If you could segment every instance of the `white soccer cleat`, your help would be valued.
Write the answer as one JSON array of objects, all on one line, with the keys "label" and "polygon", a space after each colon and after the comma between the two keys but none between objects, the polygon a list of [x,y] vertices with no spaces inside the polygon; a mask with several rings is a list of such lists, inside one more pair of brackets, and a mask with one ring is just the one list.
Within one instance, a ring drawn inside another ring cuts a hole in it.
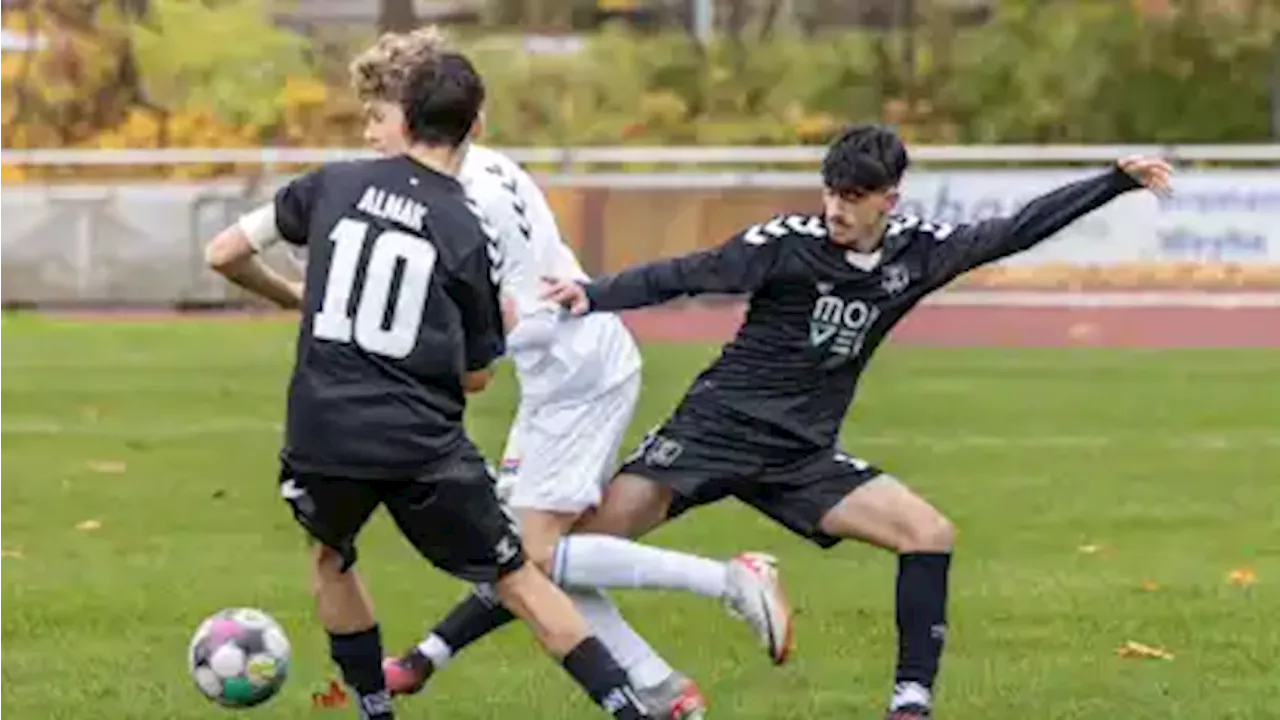
[{"label": "white soccer cleat", "polygon": [[773,663],[778,666],[786,662],[793,648],[792,613],[779,579],[775,557],[760,553],[744,553],[728,561],[727,584],[724,600],[729,614],[744,620],[751,626],[766,648]]}]

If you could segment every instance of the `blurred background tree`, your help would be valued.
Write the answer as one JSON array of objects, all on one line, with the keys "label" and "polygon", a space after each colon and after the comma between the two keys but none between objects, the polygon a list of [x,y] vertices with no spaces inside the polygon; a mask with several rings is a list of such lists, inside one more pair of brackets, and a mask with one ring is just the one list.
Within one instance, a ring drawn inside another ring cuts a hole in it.
[{"label": "blurred background tree", "polygon": [[[820,144],[847,121],[880,120],[894,123],[910,140],[932,142],[1258,142],[1273,137],[1273,113],[1280,87],[1280,3],[1275,0],[1114,0],[1110,2],[1049,2],[1033,0],[707,0],[701,16],[694,0],[47,0],[6,4],[5,29],[11,36],[31,39],[37,50],[3,54],[5,147],[294,144],[348,146],[357,143],[358,113],[345,78],[347,60],[381,31],[443,21],[487,76],[491,140],[500,145],[591,144]],[[695,16],[714,20],[704,45],[694,36]]]}]

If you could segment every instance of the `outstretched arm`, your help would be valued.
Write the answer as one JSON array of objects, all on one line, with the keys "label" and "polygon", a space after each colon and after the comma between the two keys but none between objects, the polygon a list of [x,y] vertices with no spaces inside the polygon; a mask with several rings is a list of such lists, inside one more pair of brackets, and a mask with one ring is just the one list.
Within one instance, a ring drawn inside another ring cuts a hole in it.
[{"label": "outstretched arm", "polygon": [[954,228],[936,227],[934,233],[937,243],[932,253],[928,275],[934,285],[940,286],[966,271],[1028,249],[1057,233],[1071,223],[1125,193],[1145,187],[1162,194],[1168,192],[1171,167],[1161,159],[1137,157],[1121,160],[1109,171],[1087,179],[1066,185],[1034,199],[1013,215]]},{"label": "outstretched arm", "polygon": [[636,266],[589,283],[546,277],[547,287],[544,296],[578,314],[595,311],[606,312],[657,305],[679,297],[706,294],[732,294],[752,292],[765,283],[777,263],[781,243],[775,238],[747,229],[716,248]]}]

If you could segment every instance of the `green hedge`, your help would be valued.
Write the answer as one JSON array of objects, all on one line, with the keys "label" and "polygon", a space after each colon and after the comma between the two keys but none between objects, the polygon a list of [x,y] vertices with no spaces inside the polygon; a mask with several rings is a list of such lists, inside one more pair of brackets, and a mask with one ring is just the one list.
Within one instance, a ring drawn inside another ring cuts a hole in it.
[{"label": "green hedge", "polygon": [[[992,21],[979,27],[953,27],[939,1],[915,0],[922,13],[913,33],[841,29],[802,35],[784,31],[717,40],[704,50],[680,33],[640,35],[612,28],[589,38],[579,53],[537,56],[523,51],[522,39],[486,33],[457,40],[484,71],[489,88],[490,141],[502,145],[820,144],[846,121],[882,120],[896,124],[910,141],[937,143],[1084,142],[1257,142],[1271,139],[1271,86],[1280,83],[1280,0],[1167,0],[1180,11],[1155,15],[1136,8],[1161,4],[1152,0],[1002,0]],[[359,138],[359,111],[346,88],[345,63],[373,38],[366,32],[306,40],[266,22],[260,0],[152,0],[146,22],[112,11],[113,4],[85,5],[61,0],[6,14],[4,25],[20,35],[30,26],[59,38],[49,51],[33,55],[7,53],[3,59],[5,147],[172,145],[350,145]],[[1239,7],[1236,12],[1209,11],[1227,4]]]},{"label": "green hedge", "polygon": [[643,37],[608,31],[591,40],[582,54],[552,57],[523,55],[495,37],[463,43],[484,71],[491,90],[490,113],[499,142],[512,145],[646,143],[772,144],[822,141],[843,121],[889,119],[915,140],[936,142],[1250,142],[1270,139],[1270,85],[1280,63],[1280,2],[1258,0],[1240,3],[1242,12],[1229,15],[1191,8],[1163,17],[1143,16],[1132,2],[1043,2],[1039,0],[1005,0],[990,24],[974,28],[952,28],[941,14],[925,16],[905,54],[905,35],[850,31],[713,44],[704,54],[684,36]]}]

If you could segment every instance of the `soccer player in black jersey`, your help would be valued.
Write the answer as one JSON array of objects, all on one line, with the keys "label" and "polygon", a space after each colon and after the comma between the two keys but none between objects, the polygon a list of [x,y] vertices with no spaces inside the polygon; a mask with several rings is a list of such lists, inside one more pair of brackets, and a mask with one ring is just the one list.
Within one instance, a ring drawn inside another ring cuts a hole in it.
[{"label": "soccer player in black jersey", "polygon": [[[411,74],[403,92],[409,152],[382,159],[326,165],[287,184],[274,199],[213,239],[205,252],[210,265],[234,282],[281,305],[302,309],[289,392],[285,444],[281,453],[280,490],[300,525],[316,541],[311,558],[318,613],[329,635],[332,657],[357,695],[361,718],[392,719],[393,707],[383,679],[381,638],[370,599],[355,569],[357,535],[378,505],[385,505],[403,534],[427,560],[462,580],[492,584],[506,608],[529,623],[538,638],[600,706],[617,719],[650,720],[624,672],[588,628],[568,597],[526,560],[517,530],[498,502],[486,465],[463,429],[465,393],[484,388],[490,366],[505,350],[496,275],[502,259],[493,236],[454,178],[485,94],[480,78],[464,56],[448,53],[424,60]],[[278,240],[309,249],[305,290],[270,271],[255,254]]]},{"label": "soccer player in black jersey", "polygon": [[588,283],[548,278],[547,297],[579,315],[656,305],[685,295],[748,293],[746,320],[717,360],[698,376],[673,414],[627,459],[597,515],[581,530],[638,536],[692,508],[733,495],[825,549],[849,537],[895,552],[900,560],[895,600],[899,643],[895,683],[886,715],[893,720],[916,720],[931,717],[934,685],[947,627],[946,600],[954,530],[941,513],[895,478],[838,446],[837,436],[864,367],[889,330],[924,297],[966,271],[1035,246],[1078,218],[1129,191],[1145,187],[1162,194],[1169,190],[1170,166],[1158,158],[1127,157],[1100,174],[1059,188],[1032,201],[1011,216],[952,226],[892,214],[909,155],[893,131],[873,125],[848,128],[831,146],[823,161],[823,213],[782,215],[746,229],[715,249],[646,264]]}]

